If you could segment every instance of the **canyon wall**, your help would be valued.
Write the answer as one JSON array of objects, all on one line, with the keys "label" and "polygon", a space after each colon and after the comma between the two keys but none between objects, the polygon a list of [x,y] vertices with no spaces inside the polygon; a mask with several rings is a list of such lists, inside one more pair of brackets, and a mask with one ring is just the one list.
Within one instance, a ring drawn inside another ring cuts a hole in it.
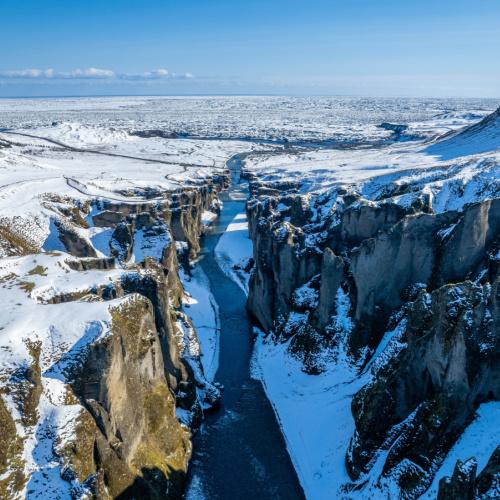
[{"label": "canyon wall", "polygon": [[[36,488],[39,480],[32,475],[24,458],[23,443],[34,439],[35,450],[40,447],[39,430],[46,424],[51,433],[52,460],[58,464],[62,479],[75,497],[88,496],[99,498],[180,498],[191,452],[191,431],[200,424],[204,412],[219,401],[219,390],[205,379],[200,359],[199,344],[190,320],[182,310],[183,288],[179,278],[179,266],[195,257],[200,248],[199,238],[203,233],[202,215],[205,210],[218,211],[218,191],[227,185],[227,178],[221,175],[210,182],[185,187],[150,201],[91,199],[85,202],[49,193],[43,203],[51,215],[52,240],[57,248],[46,248],[43,254],[21,235],[1,232],[2,247],[18,258],[12,263],[20,267],[31,258],[57,261],[54,266],[37,265],[29,274],[37,278],[25,285],[21,284],[18,272],[6,275],[3,282],[8,286],[24,286],[20,296],[51,322],[54,331],[58,329],[57,314],[70,303],[85,320],[84,334],[73,347],[63,339],[58,344],[49,330],[47,339],[37,331],[37,319],[33,320],[31,337],[42,339],[29,344],[30,366],[26,369],[5,367],[3,393],[6,399],[0,397],[0,418],[7,431],[8,444],[0,449],[1,495],[17,498],[25,488]],[[61,380],[65,391],[60,401],[50,393],[51,378]],[[44,407],[46,398],[50,399],[64,424],[50,420]],[[105,248],[87,235],[91,227],[107,236]],[[91,311],[99,306],[106,319],[102,323]],[[105,332],[93,337],[87,333],[98,324]],[[93,281],[91,286],[81,284],[90,273]],[[62,291],[53,284],[66,281]],[[61,247],[70,255],[60,254]],[[177,414],[183,412],[182,424]]]},{"label": "canyon wall", "polygon": [[[293,186],[260,181],[250,175],[251,197],[247,205],[250,235],[254,245],[255,267],[251,276],[248,309],[261,328],[277,342],[289,341],[288,352],[302,362],[303,370],[311,374],[321,373],[326,352],[332,358],[342,349],[361,374],[369,369],[370,381],[353,397],[352,408],[356,429],[346,454],[346,465],[354,489],[363,482],[376,461],[384,456],[381,476],[395,481],[404,498],[416,498],[426,490],[442,460],[473,417],[480,404],[500,398],[500,325],[499,300],[500,198],[471,203],[459,211],[435,212],[430,198],[423,192],[411,205],[401,206],[389,196],[379,200],[367,200],[353,190],[338,188],[318,194],[302,194]],[[383,339],[390,339],[389,352],[372,361]],[[450,491],[456,479],[452,477],[442,491]]]}]

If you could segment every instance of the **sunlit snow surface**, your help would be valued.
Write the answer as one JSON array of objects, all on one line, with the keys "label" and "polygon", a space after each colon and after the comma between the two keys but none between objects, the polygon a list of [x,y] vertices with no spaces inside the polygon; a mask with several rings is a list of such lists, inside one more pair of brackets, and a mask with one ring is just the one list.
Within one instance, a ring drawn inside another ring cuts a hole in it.
[{"label": "sunlit snow surface", "polygon": [[215,250],[216,261],[223,271],[239,285],[246,294],[248,294],[248,287],[249,273],[245,269],[253,255],[252,244],[248,234],[248,225],[246,213],[241,213],[236,215],[220,238]]},{"label": "sunlit snow surface", "polygon": [[[412,185],[409,191],[391,199],[406,206],[421,192],[430,197],[434,211],[459,210],[468,202],[499,196],[500,143],[493,127],[485,135],[474,130],[462,136],[459,129],[478,122],[497,108],[500,102],[493,100],[388,99],[333,97],[192,97],[188,98],[118,97],[106,98],[0,100],[0,225],[14,229],[43,250],[63,252],[54,223],[54,213],[45,201],[54,194],[83,202],[102,200],[157,203],[165,194],[189,183],[202,184],[225,169],[226,161],[237,153],[254,152],[242,161],[246,172],[265,182],[290,181],[303,193],[321,192],[327,195],[340,186],[349,186],[369,201],[383,199],[391,185]],[[0,374],[8,376],[31,361],[25,339],[42,341],[46,355],[42,362],[43,393],[39,408],[41,418],[36,429],[19,431],[26,439],[24,452],[32,497],[68,497],[69,485],[60,479],[60,464],[52,454],[54,439],[71,435],[71,424],[78,409],[67,405],[60,411],[64,391],[61,370],[78,359],[78,353],[99,336],[108,335],[109,306],[120,301],[53,304],[45,303],[58,294],[87,290],[119,278],[123,270],[75,272],[65,264],[68,254],[42,254],[19,258],[5,258],[0,246],[0,302],[3,306],[0,327]],[[253,375],[262,380],[283,429],[287,445],[307,496],[316,499],[340,497],[347,477],[343,460],[354,426],[350,410],[351,397],[370,377],[370,371],[400,348],[397,330],[387,333],[370,366],[360,378],[342,353],[325,353],[323,374],[316,376],[304,374],[298,361],[290,357],[286,344],[276,345],[258,336],[253,365]],[[191,317],[201,342],[202,364],[209,379],[215,375],[218,361],[218,310],[201,269],[195,267],[191,277],[183,276],[186,293],[184,311]],[[215,252],[220,266],[246,290],[247,274],[241,271],[252,253],[244,214],[239,214],[221,238]],[[478,409],[478,416],[455,446],[436,477],[450,473],[456,458],[464,459],[479,441],[485,456],[476,457],[482,466],[491,446],[487,431],[499,408],[491,404]],[[131,261],[141,261],[146,255],[158,258],[169,236],[167,232],[154,236],[137,235]],[[110,229],[90,226],[79,230],[79,235],[93,246],[99,256],[109,256]],[[409,125],[402,137],[396,138],[389,131],[377,126],[384,122]],[[372,476],[361,495],[380,496]],[[337,319],[339,327],[349,329],[348,309]],[[202,224],[209,224],[215,216],[211,212],[203,213]],[[17,419],[15,404],[7,398],[9,409]],[[150,138],[134,135],[152,130]],[[50,477],[50,491],[41,479]]]},{"label": "sunlit snow surface", "polygon": [[219,325],[218,306],[210,290],[209,282],[207,277],[200,266],[194,266],[189,277],[185,272],[181,272],[181,278],[186,294],[183,302],[185,311],[192,321],[202,348],[202,354],[201,361],[207,379],[211,381],[213,380],[218,367],[219,347]]},{"label": "sunlit snow surface", "polygon": [[388,132],[376,126],[383,122],[410,124],[410,131],[426,135],[440,134],[478,120],[498,107],[498,101],[490,99],[417,99],[342,97],[285,97],[275,96],[223,97],[131,97],[0,100],[1,127],[34,128],[51,126],[52,122],[60,122],[60,126],[66,130],[65,138],[70,141],[86,134],[86,141],[98,144],[107,143],[110,136],[73,130],[70,124],[94,125],[98,123],[116,131],[157,129],[206,137],[243,137],[316,141],[343,138],[349,140],[356,138],[373,139],[388,136]]}]

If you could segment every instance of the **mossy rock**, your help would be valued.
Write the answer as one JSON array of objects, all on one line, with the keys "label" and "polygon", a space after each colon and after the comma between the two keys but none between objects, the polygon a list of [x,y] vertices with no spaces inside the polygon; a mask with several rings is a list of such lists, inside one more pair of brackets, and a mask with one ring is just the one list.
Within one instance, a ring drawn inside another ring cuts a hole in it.
[{"label": "mossy rock", "polygon": [[31,276],[35,275],[47,277],[47,268],[43,266],[39,265],[37,265],[27,273],[27,274]]},{"label": "mossy rock", "polygon": [[22,421],[25,426],[35,426],[39,419],[38,406],[42,391],[41,370],[39,361],[41,353],[42,345],[40,341],[32,341],[27,338],[24,342],[31,357],[32,361],[25,374],[26,379],[23,383],[22,392]]},{"label": "mossy rock", "polygon": [[36,285],[35,284],[34,282],[26,281],[23,281],[19,282],[19,287],[25,292],[29,295],[34,289]]},{"label": "mossy rock", "polygon": [[24,462],[22,459],[23,443],[21,438],[17,435],[15,423],[2,397],[0,395],[0,426],[1,430],[0,435],[0,498],[19,498],[26,480],[24,473]]},{"label": "mossy rock", "polygon": [[0,247],[10,256],[22,256],[37,253],[39,250],[31,241],[16,233],[11,229],[3,224],[0,224]]},{"label": "mossy rock", "polygon": [[71,480],[76,478],[81,484],[88,479],[90,475],[95,473],[95,466],[93,454],[94,450],[95,436],[97,429],[94,419],[83,407],[75,422],[74,433],[71,440],[66,441],[62,445],[60,442],[57,447],[57,454],[63,458],[64,462],[64,475],[67,479]]},{"label": "mossy rock", "polygon": [[137,475],[141,477],[155,489],[167,486],[169,491],[175,490],[179,491],[187,468],[187,463],[191,453],[190,433],[185,427],[181,426],[175,416],[175,401],[170,391],[165,383],[159,382],[146,396],[144,402],[144,409],[146,425],[143,439],[136,450],[132,462],[132,468]]},{"label": "mossy rock", "polygon": [[156,337],[156,330],[154,322],[154,316],[153,307],[150,301],[143,296],[136,294],[129,297],[119,305],[110,310],[112,319],[111,328],[112,335],[121,337],[124,350],[129,358],[137,360],[142,358],[149,350],[153,341]]}]

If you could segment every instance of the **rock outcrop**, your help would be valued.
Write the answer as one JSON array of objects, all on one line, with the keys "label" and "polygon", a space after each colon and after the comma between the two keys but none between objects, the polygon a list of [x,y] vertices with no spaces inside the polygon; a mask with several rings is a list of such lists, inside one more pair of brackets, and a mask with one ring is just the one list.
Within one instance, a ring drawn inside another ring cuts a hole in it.
[{"label": "rock outcrop", "polygon": [[[498,254],[500,246],[500,198],[468,204],[461,211],[433,212],[431,198],[423,194],[410,205],[397,204],[389,197],[376,202],[366,200],[354,191],[336,188],[329,193],[305,195],[284,190],[272,183],[264,187],[256,180],[247,207],[250,233],[254,246],[255,268],[251,277],[248,309],[261,327],[278,341],[290,340],[289,353],[302,360],[305,371],[313,374],[322,370],[322,353],[335,349],[339,342],[347,342],[348,355],[361,372],[384,336],[399,323],[398,348],[387,361],[370,368],[371,380],[353,399],[352,408],[356,428],[346,459],[348,472],[355,485],[363,484],[379,453],[386,453],[381,476],[396,482],[404,498],[415,498],[424,492],[449,449],[471,421],[480,404],[500,398],[500,333]],[[346,327],[338,318],[347,315]]]},{"label": "rock outcrop", "polygon": [[[163,193],[161,198],[124,201],[90,199],[84,203],[55,195],[45,195],[44,206],[51,214],[51,238],[45,244],[46,255],[5,229],[0,234],[10,254],[33,254],[33,263],[41,256],[58,261],[47,267],[38,264],[22,278],[17,271],[0,276],[0,285],[20,289],[19,296],[48,308],[44,325],[68,303],[77,304],[87,324],[80,339],[73,347],[57,336],[58,327],[50,326],[47,341],[34,322],[30,336],[41,341],[24,340],[28,356],[20,368],[6,374],[9,405],[0,398],[0,416],[7,440],[0,453],[1,491],[9,491],[12,498],[17,498],[32,478],[31,469],[22,460],[23,442],[40,432],[43,426],[52,443],[53,463],[60,463],[61,476],[75,497],[114,498],[180,498],[191,452],[191,432],[200,424],[204,412],[217,403],[220,391],[205,379],[198,351],[192,353],[192,345],[197,342],[196,333],[181,307],[184,291],[180,281],[178,256],[187,260],[195,257],[200,248],[199,239],[203,233],[202,214],[205,210],[219,211],[218,191],[227,184],[226,176],[202,184],[187,186],[177,192]],[[50,381],[53,377],[65,383],[65,395],[56,397]],[[48,420],[46,413],[47,397],[55,405],[59,420]],[[110,317],[107,321],[91,318],[92,304],[103,304],[99,314]],[[93,273],[92,285],[82,287],[76,275]],[[23,430],[16,429],[16,414],[11,413],[14,406],[19,415]],[[110,235],[96,246],[93,234]],[[62,285],[44,286],[44,280]],[[183,411],[182,423],[178,418],[177,411]],[[59,255],[63,248],[71,257]],[[66,413],[73,423],[64,423]],[[24,257],[15,265],[24,266]]]},{"label": "rock outcrop", "polygon": [[[391,314],[408,300],[411,288],[418,284],[434,289],[446,283],[460,281],[477,274],[485,265],[490,251],[497,247],[500,228],[500,199],[469,205],[463,212],[427,213],[413,207],[406,209],[391,203],[373,204],[333,194],[337,205],[317,224],[307,219],[308,198],[300,195],[294,197],[286,196],[278,200],[267,197],[250,200],[248,211],[250,233],[254,246],[255,272],[252,276],[248,308],[265,330],[271,329],[275,321],[288,315],[293,308],[292,294],[319,273],[322,277],[318,307],[310,313],[314,325],[324,330],[333,303],[335,291],[343,280],[347,283],[355,310],[356,334],[352,340],[354,348],[373,347],[378,343]],[[322,210],[322,200],[314,200],[316,212]],[[275,210],[279,202],[281,210]]]},{"label": "rock outcrop", "polygon": [[479,285],[469,282],[441,287],[429,294],[422,291],[410,307],[407,316],[407,326],[400,340],[407,346],[388,364],[376,372],[374,379],[355,396],[352,405],[356,426],[356,433],[352,440],[347,460],[348,471],[356,480],[366,469],[376,450],[390,450],[385,461],[383,475],[397,474],[398,483],[407,496],[413,498],[425,491],[436,467],[473,417],[475,411],[481,403],[500,399],[500,339],[498,335],[500,327],[500,284],[498,280],[492,284]]},{"label": "rock outcrop", "polygon": [[152,498],[179,497],[182,491],[182,479],[186,471],[191,450],[190,431],[181,425],[175,415],[175,393],[167,380],[163,357],[163,352],[157,332],[153,304],[142,295],[133,294],[112,311],[111,335],[93,345],[81,366],[74,374],[73,391],[85,408],[80,414],[74,437],[59,452],[65,460],[65,478],[75,478],[94,492],[106,492],[106,497],[113,498],[125,495]]}]

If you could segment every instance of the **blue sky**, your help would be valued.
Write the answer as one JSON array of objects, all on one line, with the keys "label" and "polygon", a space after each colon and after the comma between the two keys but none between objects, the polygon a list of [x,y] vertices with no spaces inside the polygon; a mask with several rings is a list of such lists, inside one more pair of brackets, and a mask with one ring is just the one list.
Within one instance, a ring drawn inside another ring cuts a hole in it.
[{"label": "blue sky", "polygon": [[500,97],[500,0],[311,0],[307,1],[261,0],[135,0],[2,0],[0,21],[0,96],[39,95],[161,94],[312,94]]}]

